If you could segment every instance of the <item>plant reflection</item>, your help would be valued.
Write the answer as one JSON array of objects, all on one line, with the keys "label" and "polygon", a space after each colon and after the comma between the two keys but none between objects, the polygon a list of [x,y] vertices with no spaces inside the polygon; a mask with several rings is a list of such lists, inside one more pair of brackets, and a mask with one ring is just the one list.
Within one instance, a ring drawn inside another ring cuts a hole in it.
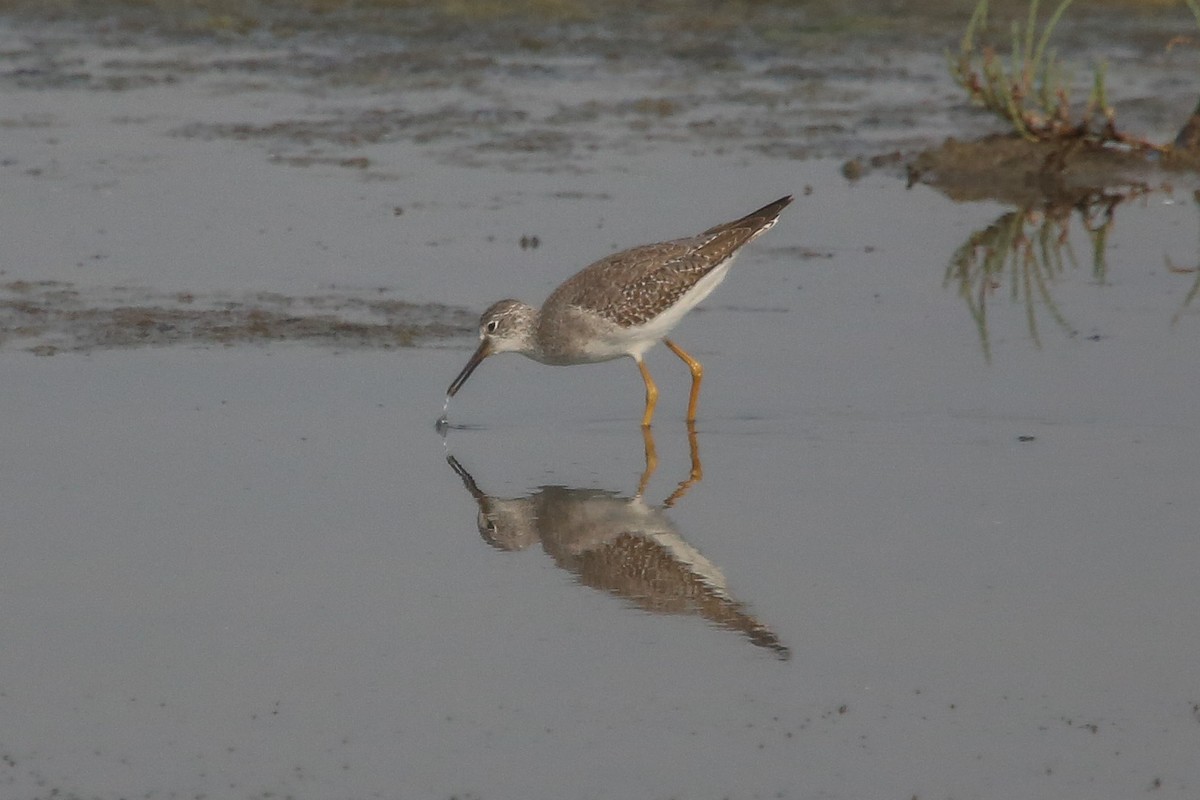
[{"label": "plant reflection", "polygon": [[[1174,264],[1169,257],[1165,257],[1165,263],[1169,272],[1177,274],[1193,274],[1195,278],[1180,307],[1172,317],[1171,323],[1173,327],[1200,291],[1200,260],[1195,266],[1183,267]],[[1193,198],[1197,207],[1200,208],[1200,189],[1193,192]],[[1200,137],[1200,121],[1198,121],[1196,135]],[[1198,106],[1198,113],[1200,113],[1200,106]]]},{"label": "plant reflection", "polygon": [[[1132,190],[1124,193],[1095,191],[1072,203],[1048,202],[1038,206],[1028,206],[1003,214],[988,226],[975,232],[953,253],[946,270],[943,286],[956,288],[966,303],[976,325],[985,359],[990,361],[989,304],[1005,287],[1009,302],[1023,307],[1029,333],[1037,348],[1042,346],[1038,312],[1042,308],[1055,326],[1071,337],[1077,332],[1053,296],[1054,288],[1069,268],[1077,269],[1081,265],[1070,242],[1071,227],[1077,224],[1087,238],[1092,281],[1104,285],[1108,279],[1107,249],[1109,236],[1114,227],[1116,209],[1121,203],[1148,194],[1146,190]],[[1196,295],[1200,282],[1200,277],[1174,318],[1179,317]],[[1170,272],[1189,272],[1175,267],[1167,261]]]},{"label": "plant reflection", "polygon": [[470,473],[450,454],[446,458],[478,505],[477,529],[484,540],[501,551],[522,551],[538,543],[557,565],[571,573],[580,584],[615,595],[646,611],[662,614],[689,614],[701,616],[716,626],[741,633],[755,645],[771,650],[779,659],[790,659],[790,650],[729,591],[722,571],[683,538],[664,511],[683,497],[702,474],[694,427],[689,426],[692,472],[659,507],[644,503],[643,492],[658,463],[652,433],[644,427],[646,467],[640,478],[637,493],[630,497],[611,491],[547,485],[524,497],[498,498],[482,491]]}]

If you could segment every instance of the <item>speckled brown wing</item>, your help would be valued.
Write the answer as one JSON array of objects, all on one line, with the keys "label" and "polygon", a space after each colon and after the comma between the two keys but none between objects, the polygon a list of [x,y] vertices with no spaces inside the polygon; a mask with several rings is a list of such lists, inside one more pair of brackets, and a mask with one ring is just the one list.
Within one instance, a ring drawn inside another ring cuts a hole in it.
[{"label": "speckled brown wing", "polygon": [[547,301],[546,307],[561,308],[569,306],[586,309],[622,326],[629,327],[643,324],[674,303],[706,275],[733,257],[743,246],[773,226],[780,212],[792,199],[787,196],[743,218],[714,227],[697,236],[637,247],[611,255],[587,267],[560,286]]},{"label": "speckled brown wing", "polygon": [[724,230],[714,234],[676,242],[684,246],[682,251],[668,260],[645,266],[637,275],[616,286],[613,301],[605,309],[596,309],[605,317],[625,327],[644,324],[672,305],[706,275],[730,259],[754,235],[750,229],[737,228]]},{"label": "speckled brown wing", "polygon": [[739,228],[749,228],[754,231],[747,240],[747,242],[772,227],[782,210],[792,203],[794,198],[792,195],[787,195],[737,220],[715,226],[703,232],[700,236],[718,233],[727,230]]}]

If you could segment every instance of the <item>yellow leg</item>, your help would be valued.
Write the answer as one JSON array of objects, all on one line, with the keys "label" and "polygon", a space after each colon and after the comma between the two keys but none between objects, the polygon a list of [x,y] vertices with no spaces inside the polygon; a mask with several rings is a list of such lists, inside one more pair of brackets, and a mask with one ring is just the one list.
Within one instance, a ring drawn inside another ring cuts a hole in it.
[{"label": "yellow leg", "polygon": [[642,423],[643,427],[649,427],[653,416],[658,397],[658,390],[648,370],[643,361],[639,358],[637,362],[645,384],[646,390],[646,405]]},{"label": "yellow leg", "polygon": [[691,423],[695,422],[698,403],[699,392],[703,376],[703,366],[680,347],[668,339],[664,339],[664,344],[682,360],[686,363],[692,373],[692,386],[688,409],[687,422]]}]

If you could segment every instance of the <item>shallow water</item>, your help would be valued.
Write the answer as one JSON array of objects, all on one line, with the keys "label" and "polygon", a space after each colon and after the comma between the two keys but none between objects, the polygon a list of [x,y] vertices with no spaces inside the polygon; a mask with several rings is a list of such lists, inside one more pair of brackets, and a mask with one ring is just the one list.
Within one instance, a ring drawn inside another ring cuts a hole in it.
[{"label": "shallow water", "polygon": [[[464,51],[457,71],[389,68],[387,36],[360,52],[332,39],[104,37],[76,27],[5,25],[2,100],[0,467],[0,797],[591,798],[1064,798],[1193,797],[1200,783],[1196,459],[1195,381],[1200,207],[1183,180],[1115,207],[1110,217],[1051,219],[989,202],[960,204],[883,168],[849,184],[843,161],[989,128],[962,106],[940,65],[941,38],[791,54],[726,45],[723,70],[701,70],[681,55],[632,61],[556,52]],[[699,231],[791,191],[799,195],[777,226],[743,253],[725,284],[678,327],[677,337],[707,368],[694,439],[684,423],[689,373],[665,348],[646,357],[662,392],[652,436],[658,467],[648,473],[640,376],[628,360],[559,370],[507,355],[486,361],[450,404],[444,437],[434,428],[448,385],[475,345],[468,318],[502,295],[538,301],[575,269],[622,246]],[[1164,139],[1188,90],[1171,77],[1197,60],[1127,44],[1119,55],[1131,120]],[[984,274],[963,245],[996,246],[987,228],[1015,233],[1017,260]],[[1130,21],[1150,41],[1162,17]]]}]

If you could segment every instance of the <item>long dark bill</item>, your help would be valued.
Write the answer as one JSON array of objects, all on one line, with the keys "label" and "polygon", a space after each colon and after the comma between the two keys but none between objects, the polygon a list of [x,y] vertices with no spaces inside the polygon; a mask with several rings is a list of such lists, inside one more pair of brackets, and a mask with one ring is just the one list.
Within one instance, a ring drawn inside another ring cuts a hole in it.
[{"label": "long dark bill", "polygon": [[447,393],[447,397],[453,397],[483,360],[491,354],[492,350],[491,342],[485,339],[473,354],[463,369],[455,379],[450,386]]}]

